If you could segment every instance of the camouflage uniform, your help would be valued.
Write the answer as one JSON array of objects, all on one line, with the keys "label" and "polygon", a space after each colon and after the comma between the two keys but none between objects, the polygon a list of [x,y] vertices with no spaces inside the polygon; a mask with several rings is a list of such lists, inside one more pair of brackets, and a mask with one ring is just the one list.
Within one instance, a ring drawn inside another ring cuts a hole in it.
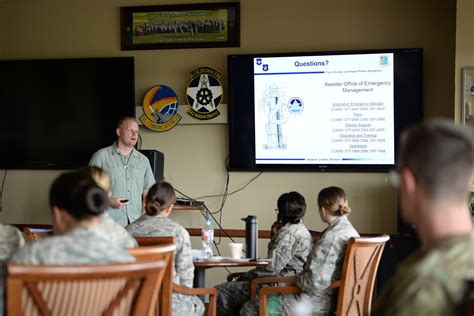
[{"label": "camouflage uniform", "polygon": [[[176,250],[175,257],[175,263],[173,277],[173,282],[182,286],[190,288],[193,288],[194,268],[192,257],[190,238],[189,234],[184,227],[171,219],[158,215],[153,217],[146,214],[141,216],[138,220],[125,227],[133,236],[137,237],[156,236],[171,236],[175,237]],[[172,300],[172,312],[174,316],[181,315],[189,316],[196,315],[203,315],[204,311],[204,303],[196,296],[173,293]]]},{"label": "camouflage uniform", "polygon": [[[304,293],[297,295],[271,295],[269,298],[269,312],[281,315],[289,315],[293,314],[299,303],[304,302],[310,304],[313,315],[323,315],[334,314],[337,304],[337,293],[332,289],[328,289],[329,285],[334,281],[340,279],[343,261],[348,240],[352,237],[358,237],[359,235],[348,220],[346,216],[341,216],[332,222],[325,231],[321,234],[321,238],[315,243],[311,252],[309,259],[305,265],[303,273],[297,275],[296,284],[302,289]],[[254,315],[258,314],[258,302],[252,301],[245,303],[241,310],[241,315]]]},{"label": "camouflage uniform", "polygon": [[271,240],[268,246],[268,258],[272,259],[272,263],[265,267],[259,267],[248,272],[240,276],[237,281],[224,283],[216,286],[218,291],[217,306],[217,313],[220,315],[226,315],[237,314],[244,303],[250,299],[250,287],[249,282],[255,278],[270,276],[289,276],[297,274],[303,271],[303,267],[307,259],[312,247],[312,237],[302,221],[297,224],[285,224]]},{"label": "camouflage uniform", "polygon": [[118,262],[131,262],[135,261],[133,256],[119,247],[110,243],[110,241],[104,233],[95,227],[90,227],[81,225],[62,235],[58,235],[44,238],[28,244],[17,251],[12,257],[10,262],[41,265],[44,264],[92,264]]},{"label": "camouflage uniform", "polygon": [[122,248],[135,248],[139,246],[136,241],[125,228],[115,222],[107,212],[106,212],[98,218],[100,221],[97,228],[101,230],[105,233],[112,243]]},{"label": "camouflage uniform", "polygon": [[15,227],[10,225],[6,225],[0,224],[0,315],[4,315],[4,277],[5,273],[4,266],[5,263],[10,257],[15,250],[25,245],[25,240],[23,234]]},{"label": "camouflage uniform", "polygon": [[474,232],[473,234],[448,238],[439,241],[430,248],[420,250],[400,265],[395,275],[378,298],[374,307],[373,315],[462,315],[461,304],[465,290],[465,280],[474,280]]}]

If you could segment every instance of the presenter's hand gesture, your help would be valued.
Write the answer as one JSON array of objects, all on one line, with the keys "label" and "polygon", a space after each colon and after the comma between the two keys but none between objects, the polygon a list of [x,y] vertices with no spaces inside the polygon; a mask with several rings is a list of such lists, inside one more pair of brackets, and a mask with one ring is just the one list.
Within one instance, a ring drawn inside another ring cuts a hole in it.
[{"label": "presenter's hand gesture", "polygon": [[111,208],[116,208],[116,209],[120,208],[125,205],[128,204],[128,199],[121,197],[111,197],[109,200]]}]

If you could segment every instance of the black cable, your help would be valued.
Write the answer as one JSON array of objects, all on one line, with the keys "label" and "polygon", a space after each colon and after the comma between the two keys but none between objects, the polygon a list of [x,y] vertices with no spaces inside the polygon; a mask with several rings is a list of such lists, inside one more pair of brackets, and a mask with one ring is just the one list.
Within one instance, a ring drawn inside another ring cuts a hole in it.
[{"label": "black cable", "polygon": [[[226,181],[225,186],[224,193],[219,195],[207,196],[200,197],[195,199],[182,192],[175,187],[175,191],[191,201],[198,203],[200,203],[196,200],[205,197],[218,197],[222,196],[221,204],[218,211],[212,213],[209,209],[206,204],[200,204],[204,206],[206,213],[202,210],[200,210],[201,214],[204,218],[208,218],[206,214],[209,214],[220,229],[219,239],[218,243],[214,238],[213,242],[219,254],[220,252],[218,247],[222,240],[222,233],[233,242],[235,242],[233,238],[229,236],[225,229],[222,226],[222,219],[223,209],[228,196],[236,193],[241,191],[247,187],[251,183],[260,176],[264,173],[261,171],[254,177],[250,180],[242,187],[236,190],[231,193],[228,193],[229,186],[230,180],[230,174],[228,166],[229,160],[229,155],[226,158]],[[214,214],[219,214],[219,221],[214,216]]]},{"label": "black cable", "polygon": [[[232,195],[241,191],[244,189],[255,180],[262,175],[263,171],[261,171],[247,183],[242,187],[236,190],[231,192],[231,193],[226,194],[228,196]],[[219,194],[217,195],[210,195],[197,197],[196,199],[208,198],[215,197],[220,197],[224,195],[224,194]]]},{"label": "black cable", "polygon": [[4,189],[4,186],[8,170],[9,169],[6,169],[3,177],[1,191],[2,193]]},{"label": "black cable", "polygon": [[1,204],[0,210],[4,209],[3,208],[3,194],[5,182],[8,170],[9,169],[5,169],[4,175],[3,177],[2,184],[0,192],[0,206]]},{"label": "black cable", "polygon": [[137,150],[140,150],[142,145],[142,138],[139,132],[138,137],[137,146]]}]

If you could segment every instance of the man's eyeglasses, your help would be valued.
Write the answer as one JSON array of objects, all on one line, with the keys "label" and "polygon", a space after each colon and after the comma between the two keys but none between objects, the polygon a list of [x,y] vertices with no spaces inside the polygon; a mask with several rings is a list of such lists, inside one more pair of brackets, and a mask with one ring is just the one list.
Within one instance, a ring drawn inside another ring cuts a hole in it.
[{"label": "man's eyeglasses", "polygon": [[125,130],[126,130],[129,135],[136,134],[138,135],[139,134],[139,130],[137,130],[130,128],[121,128]]}]

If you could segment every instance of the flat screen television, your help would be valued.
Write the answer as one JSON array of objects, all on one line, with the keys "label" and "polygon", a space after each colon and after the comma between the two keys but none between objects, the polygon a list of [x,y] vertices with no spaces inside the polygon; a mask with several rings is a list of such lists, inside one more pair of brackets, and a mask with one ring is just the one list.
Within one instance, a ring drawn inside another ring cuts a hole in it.
[{"label": "flat screen television", "polygon": [[135,116],[134,75],[134,57],[110,58],[58,59],[40,60],[0,60],[0,169],[73,169],[87,164],[92,154],[100,148],[112,144],[116,138],[115,131],[117,120],[124,116]]},{"label": "flat screen television", "polygon": [[353,51],[228,55],[229,106],[229,169],[235,171],[272,170],[305,171],[376,171],[385,172],[394,166],[399,135],[404,128],[421,120],[423,116],[423,50],[419,48]]}]

